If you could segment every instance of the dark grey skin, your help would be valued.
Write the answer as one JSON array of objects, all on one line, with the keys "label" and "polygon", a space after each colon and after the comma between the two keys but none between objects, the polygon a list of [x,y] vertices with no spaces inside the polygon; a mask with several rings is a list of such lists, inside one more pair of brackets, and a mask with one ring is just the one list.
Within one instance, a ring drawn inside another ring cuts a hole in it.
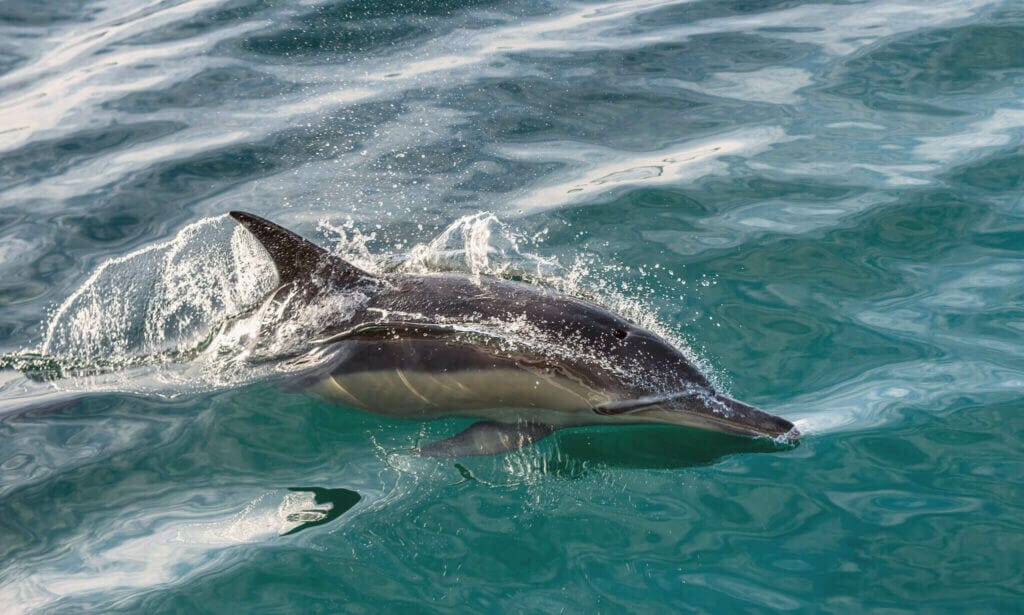
[{"label": "dark grey skin", "polygon": [[286,319],[333,292],[353,293],[364,299],[356,310],[336,319],[324,316],[314,352],[316,367],[304,376],[312,391],[324,398],[380,414],[424,419],[458,415],[484,419],[452,438],[417,449],[418,454],[447,457],[501,453],[531,444],[560,428],[596,424],[660,423],[693,427],[746,436],[796,440],[800,435],[790,422],[719,393],[682,353],[664,340],[597,305],[543,287],[482,276],[451,274],[376,277],[347,263],[289,231],[251,214],[231,212],[263,245],[275,263],[281,285],[267,297],[272,308]]}]

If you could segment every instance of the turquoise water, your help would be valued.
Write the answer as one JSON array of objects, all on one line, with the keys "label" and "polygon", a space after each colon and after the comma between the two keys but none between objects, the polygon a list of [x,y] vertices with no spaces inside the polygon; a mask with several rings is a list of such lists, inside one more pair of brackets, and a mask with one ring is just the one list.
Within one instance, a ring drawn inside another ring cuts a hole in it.
[{"label": "turquoise water", "polygon": [[[1024,597],[1024,345],[1024,11],[1017,0],[923,0],[814,3],[797,0],[712,0],[618,3],[164,1],[12,2],[0,4],[0,351],[31,371],[0,370],[0,599],[4,612],[153,611],[210,612],[544,611],[857,612],[865,610],[1015,612]],[[273,280],[267,264],[223,214],[243,208],[284,223],[373,271],[467,271],[529,278],[601,301],[686,346],[722,389],[796,422],[806,436],[795,449],[672,428],[600,428],[571,430],[506,457],[438,460],[413,457],[410,448],[456,432],[466,421],[408,422],[327,405],[290,390],[239,358],[238,342],[219,327],[254,304]]]}]

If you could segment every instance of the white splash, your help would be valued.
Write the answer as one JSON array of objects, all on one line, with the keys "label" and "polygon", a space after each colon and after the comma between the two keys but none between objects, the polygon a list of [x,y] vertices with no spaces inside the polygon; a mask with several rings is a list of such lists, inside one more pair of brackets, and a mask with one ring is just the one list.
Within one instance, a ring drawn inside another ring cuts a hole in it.
[{"label": "white splash", "polygon": [[274,274],[271,264],[259,256],[261,249],[251,236],[224,216],[202,220],[183,229],[171,241],[150,246],[104,262],[79,289],[61,304],[50,319],[38,351],[42,354],[86,361],[102,358],[140,356],[197,346],[211,334],[211,323],[232,318],[256,306],[273,286]]},{"label": "white splash", "polygon": [[520,245],[525,239],[512,231],[492,213],[483,212],[465,216],[455,221],[429,243],[417,245],[412,248],[402,270],[407,273],[424,273],[432,271],[458,271],[477,275],[484,274],[498,276],[509,274],[526,274],[541,278],[557,274],[560,268],[556,260],[522,252]]}]

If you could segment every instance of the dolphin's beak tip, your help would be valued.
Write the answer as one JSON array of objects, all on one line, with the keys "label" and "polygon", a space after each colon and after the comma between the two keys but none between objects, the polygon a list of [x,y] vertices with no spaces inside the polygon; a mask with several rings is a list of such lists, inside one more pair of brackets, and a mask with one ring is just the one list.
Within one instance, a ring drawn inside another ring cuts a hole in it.
[{"label": "dolphin's beak tip", "polygon": [[776,440],[782,443],[798,443],[803,434],[800,431],[795,425],[792,425],[789,430],[776,437]]}]

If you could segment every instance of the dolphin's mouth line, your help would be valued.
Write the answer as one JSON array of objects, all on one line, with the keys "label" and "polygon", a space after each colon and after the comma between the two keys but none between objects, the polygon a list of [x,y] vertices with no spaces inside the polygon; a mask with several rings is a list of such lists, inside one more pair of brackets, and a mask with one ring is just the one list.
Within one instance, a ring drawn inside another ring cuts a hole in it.
[{"label": "dolphin's mouth line", "polygon": [[[669,395],[650,396],[610,402],[596,406],[592,409],[594,413],[604,416],[617,416],[640,415],[657,409],[667,413],[676,413],[691,420],[679,424],[696,427],[705,426],[727,433],[752,437],[793,440],[799,439],[800,433],[790,422],[765,412],[757,408],[743,404],[739,408],[733,407],[729,402],[740,403],[701,391],[693,390]],[[700,411],[677,407],[671,407],[671,403],[693,398],[701,398],[704,402]],[[769,427],[758,424],[758,419],[769,419],[782,422],[781,425]],[[722,413],[713,408],[712,404],[721,406]]]},{"label": "dolphin's mouth line", "polygon": [[795,426],[791,426],[788,431],[782,433],[774,434],[758,428],[747,425],[739,421],[734,421],[711,415],[695,415],[691,415],[697,417],[706,424],[709,424],[719,428],[723,432],[742,436],[766,438],[777,440],[781,439],[790,441],[794,441],[799,439],[801,435]]}]

